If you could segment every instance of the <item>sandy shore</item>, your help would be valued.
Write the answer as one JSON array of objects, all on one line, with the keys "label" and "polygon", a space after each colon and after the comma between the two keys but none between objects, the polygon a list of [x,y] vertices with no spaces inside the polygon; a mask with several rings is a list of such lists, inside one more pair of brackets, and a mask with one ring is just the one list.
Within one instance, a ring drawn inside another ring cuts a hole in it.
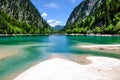
[{"label": "sandy shore", "polygon": [[104,57],[100,57],[90,56],[88,57],[86,57],[86,59],[91,61],[91,63],[85,65],[76,63],[77,62],[70,61],[65,59],[57,58],[50,59],[42,62],[38,64],[27,70],[14,79],[15,80],[119,80],[120,78],[120,60],[118,59]]},{"label": "sandy shore", "polygon": [[112,45],[79,45],[78,48],[80,48],[90,50],[94,50],[97,51],[95,50],[101,51],[114,52],[120,53],[120,44],[116,44]]},{"label": "sandy shore", "polygon": [[92,55],[83,55],[71,54],[67,59],[74,62],[79,63],[77,64],[87,65],[91,63],[91,61],[86,58]]},{"label": "sandy shore", "polygon": [[17,54],[20,52],[20,49],[16,47],[15,47],[7,46],[9,47],[4,47],[0,48],[0,59],[3,59]]}]

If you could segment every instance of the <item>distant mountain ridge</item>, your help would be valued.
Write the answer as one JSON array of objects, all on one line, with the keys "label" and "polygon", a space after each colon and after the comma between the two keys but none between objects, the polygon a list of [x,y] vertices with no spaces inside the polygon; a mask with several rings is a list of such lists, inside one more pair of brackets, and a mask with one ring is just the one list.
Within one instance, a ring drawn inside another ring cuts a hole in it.
[{"label": "distant mountain ridge", "polygon": [[52,28],[57,31],[64,29],[63,28],[65,27],[61,25],[56,25],[56,26]]},{"label": "distant mountain ridge", "polygon": [[63,32],[70,33],[78,33],[87,34],[92,33],[99,34],[97,33],[104,34],[120,34],[120,0],[83,0],[72,12],[69,18],[68,19],[66,26],[63,30]]},{"label": "distant mountain ridge", "polygon": [[[5,22],[5,24],[8,23],[9,25],[10,26],[6,25],[7,28],[11,26],[12,26],[12,29],[14,29],[13,25],[14,27],[15,26],[20,30],[24,30],[24,32],[19,32],[18,30],[18,33],[44,33],[44,29],[46,29],[45,32],[49,31],[47,30],[49,25],[45,22],[47,21],[44,21],[37,9],[35,7],[30,0],[0,0],[0,10],[1,14],[0,15],[2,20],[3,18],[3,22],[5,19],[5,21],[3,24],[1,21],[0,27],[2,27]],[[9,21],[3,17],[3,14],[9,17],[6,18],[10,18],[10,21]],[[20,26],[16,25],[18,23],[24,24],[24,26]],[[6,34],[7,33],[10,31],[6,30]],[[25,31],[25,28],[29,28],[28,30],[26,29]],[[11,31],[11,33],[14,33],[14,31]],[[13,17],[14,19],[16,21],[13,21]],[[16,22],[13,24],[12,23],[12,22]],[[25,27],[26,26],[28,27]]]}]

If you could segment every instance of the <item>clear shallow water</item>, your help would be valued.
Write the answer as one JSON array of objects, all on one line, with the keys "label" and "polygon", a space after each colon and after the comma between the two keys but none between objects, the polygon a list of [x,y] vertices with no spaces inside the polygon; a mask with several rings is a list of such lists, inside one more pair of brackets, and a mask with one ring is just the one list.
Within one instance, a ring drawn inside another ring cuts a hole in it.
[{"label": "clear shallow water", "polygon": [[7,77],[10,77],[29,67],[33,64],[37,62],[39,62],[48,58],[53,54],[57,54],[69,57],[69,55],[74,54],[80,55],[83,54],[87,54],[99,56],[105,56],[109,57],[120,58],[120,55],[116,54],[112,54],[104,52],[100,52],[85,50],[79,49],[75,47],[78,45],[95,44],[120,44],[120,37],[118,36],[111,36],[113,37],[107,36],[71,36],[57,35],[54,35],[50,36],[23,36],[5,37],[0,37],[0,48],[4,48],[5,47],[7,51],[6,45],[8,47],[13,47],[13,53],[16,47],[21,50],[20,51],[19,53],[13,56],[7,58],[1,59],[0,60],[0,80],[9,80],[11,79]]}]

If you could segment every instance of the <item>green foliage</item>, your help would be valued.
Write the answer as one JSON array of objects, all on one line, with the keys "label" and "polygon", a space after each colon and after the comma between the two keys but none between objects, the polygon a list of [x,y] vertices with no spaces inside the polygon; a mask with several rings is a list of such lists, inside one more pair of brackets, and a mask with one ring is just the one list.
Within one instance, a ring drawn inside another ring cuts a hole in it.
[{"label": "green foliage", "polygon": [[46,34],[51,33],[51,29],[47,22],[44,20],[43,19],[40,14],[38,10],[35,7],[30,0],[0,0],[0,34]]},{"label": "green foliage", "polygon": [[115,31],[113,32],[120,34],[120,20],[116,25],[113,30]]},{"label": "green foliage", "polygon": [[97,28],[93,29],[93,33],[96,34],[97,34],[101,33],[101,31],[100,27],[95,27]]},{"label": "green foliage", "polygon": [[51,29],[49,28],[47,23],[44,22],[45,25],[46,23],[46,27],[42,28],[41,28],[37,27],[39,28],[33,26],[30,24],[26,23],[26,21],[22,22],[17,21],[16,19],[11,16],[10,16],[7,14],[1,11],[0,12],[0,34],[45,34],[49,33]]},{"label": "green foliage", "polygon": [[108,26],[103,28],[103,32],[102,33],[106,34],[110,33],[108,34],[114,34],[113,30],[114,26],[111,24],[109,25]]}]

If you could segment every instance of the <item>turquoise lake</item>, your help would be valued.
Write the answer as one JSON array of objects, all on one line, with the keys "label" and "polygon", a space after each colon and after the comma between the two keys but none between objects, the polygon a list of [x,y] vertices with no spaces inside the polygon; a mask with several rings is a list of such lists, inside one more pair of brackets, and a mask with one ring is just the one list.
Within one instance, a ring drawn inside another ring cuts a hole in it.
[{"label": "turquoise lake", "polygon": [[[14,77],[23,71],[29,68],[35,64],[39,62],[43,61],[47,59],[53,54],[57,54],[63,56],[68,57],[71,55],[88,55],[103,56],[116,58],[120,59],[120,55],[118,54],[113,54],[115,53],[93,51],[80,49],[77,48],[78,45],[97,44],[120,44],[120,36],[77,36],[53,35],[49,35],[47,36],[22,36],[4,37],[0,37],[0,48],[1,52],[3,49],[3,52],[8,50],[12,51],[10,53],[14,52],[17,51],[17,54],[16,54],[6,57],[0,59],[0,80],[12,80],[13,76]],[[9,53],[4,53],[0,52],[0,56],[4,54],[8,55]]]}]

